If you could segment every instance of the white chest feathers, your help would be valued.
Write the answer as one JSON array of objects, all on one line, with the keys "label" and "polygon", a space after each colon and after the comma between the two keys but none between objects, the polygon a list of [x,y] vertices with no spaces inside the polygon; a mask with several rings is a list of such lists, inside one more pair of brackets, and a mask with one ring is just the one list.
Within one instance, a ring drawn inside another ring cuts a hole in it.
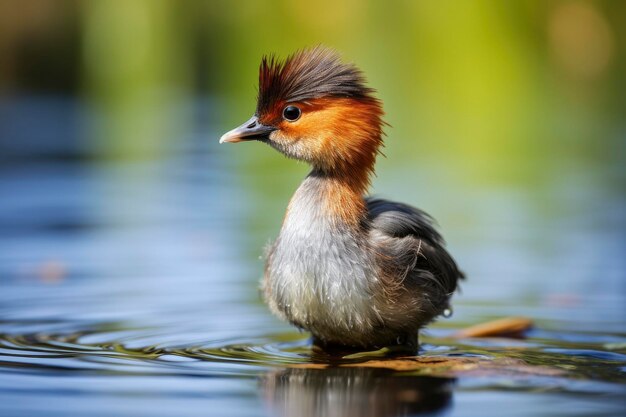
[{"label": "white chest feathers", "polygon": [[323,212],[319,199],[315,198],[315,189],[305,181],[292,200],[280,234],[269,254],[264,285],[267,300],[274,311],[300,327],[320,333],[338,333],[352,330],[369,328],[373,325],[372,292],[376,286],[377,274],[374,260],[365,240],[359,235],[360,231],[351,229]]}]

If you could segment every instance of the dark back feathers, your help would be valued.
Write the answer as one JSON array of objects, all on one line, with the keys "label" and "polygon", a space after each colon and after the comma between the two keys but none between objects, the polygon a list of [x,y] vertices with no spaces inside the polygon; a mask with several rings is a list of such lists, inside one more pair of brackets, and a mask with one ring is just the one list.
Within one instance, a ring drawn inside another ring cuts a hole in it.
[{"label": "dark back feathers", "polygon": [[434,226],[435,222],[431,216],[421,210],[405,204],[376,198],[367,198],[366,201],[369,214],[369,218],[374,228],[383,231],[384,233],[393,237],[404,237],[408,235],[414,235],[431,243],[439,245],[444,245],[443,239]]},{"label": "dark back feathers", "polygon": [[459,270],[454,260],[444,247],[445,242],[434,226],[434,220],[427,213],[408,205],[381,199],[367,198],[368,218],[371,228],[382,232],[390,237],[399,238],[412,236],[424,243],[420,245],[420,256],[414,266],[413,273],[420,277],[422,281],[442,286],[449,295],[457,288],[457,279],[464,278],[464,274]]}]

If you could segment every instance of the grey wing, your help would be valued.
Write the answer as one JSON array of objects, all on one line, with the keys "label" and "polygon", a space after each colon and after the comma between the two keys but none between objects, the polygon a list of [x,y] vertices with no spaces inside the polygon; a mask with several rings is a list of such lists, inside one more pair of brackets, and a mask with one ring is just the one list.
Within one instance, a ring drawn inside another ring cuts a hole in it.
[{"label": "grey wing", "polygon": [[437,287],[444,292],[446,300],[456,290],[458,279],[463,278],[463,273],[459,270],[455,261],[445,248],[445,242],[434,226],[435,222],[428,214],[414,207],[404,204],[376,198],[367,198],[368,218],[371,229],[377,235],[382,238],[386,247],[387,255],[395,258],[395,262],[416,280],[420,281],[418,285],[432,288],[436,293]]}]

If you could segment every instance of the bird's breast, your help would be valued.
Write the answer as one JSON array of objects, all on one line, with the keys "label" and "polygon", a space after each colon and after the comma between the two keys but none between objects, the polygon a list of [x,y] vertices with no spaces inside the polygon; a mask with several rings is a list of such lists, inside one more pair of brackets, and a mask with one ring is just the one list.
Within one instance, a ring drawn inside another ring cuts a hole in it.
[{"label": "bird's breast", "polygon": [[297,193],[292,201],[280,233],[269,254],[265,280],[265,294],[273,310],[293,322],[307,329],[320,332],[330,328],[337,330],[353,329],[371,324],[371,298],[373,286],[376,280],[376,271],[366,240],[359,232],[325,215],[313,199],[300,198]]}]

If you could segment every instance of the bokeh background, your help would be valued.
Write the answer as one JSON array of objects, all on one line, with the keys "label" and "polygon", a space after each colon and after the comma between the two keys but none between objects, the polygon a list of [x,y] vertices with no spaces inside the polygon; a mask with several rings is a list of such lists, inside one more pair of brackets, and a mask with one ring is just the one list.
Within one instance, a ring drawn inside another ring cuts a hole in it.
[{"label": "bokeh background", "polygon": [[[604,160],[618,157],[614,147],[624,106],[624,21],[626,8],[621,2],[591,1],[449,2],[320,1],[315,7],[301,2],[276,1],[272,2],[168,1],[98,2],[35,0],[22,3],[4,0],[0,4],[0,86],[5,106],[26,97],[73,99],[98,118],[98,128],[88,123],[80,136],[84,151],[116,157],[143,157],[163,151],[182,138],[197,121],[187,109],[190,102],[207,104],[200,117],[214,119],[210,127],[219,132],[252,111],[259,58],[270,52],[282,56],[302,47],[323,44],[339,49],[346,59],[361,66],[383,99],[391,126],[387,150],[390,161],[408,156],[417,164],[423,159],[454,158],[463,170],[484,181],[523,181],[565,161]],[[3,134],[3,148],[9,142]]]},{"label": "bokeh background", "polygon": [[[205,166],[192,169],[219,172],[232,179],[238,206],[249,208],[238,219],[248,237],[248,256],[259,255],[259,249],[279,228],[283,208],[307,169],[257,144],[217,148],[219,134],[247,119],[255,107],[257,68],[262,55],[272,53],[282,56],[304,47],[321,44],[333,47],[362,68],[384,102],[389,124],[384,158],[380,158],[373,192],[384,196],[406,200],[435,214],[452,246],[471,241],[505,246],[512,239],[532,239],[521,246],[551,258],[594,257],[594,262],[623,264],[620,245],[607,248],[573,241],[558,234],[575,233],[588,223],[617,231],[623,224],[626,86],[625,41],[626,4],[614,1],[425,2],[321,1],[314,6],[305,2],[209,1],[5,1],[0,1],[0,162],[4,168],[50,160],[80,161],[81,170],[99,166],[103,162],[156,160],[185,150],[199,156],[210,153]],[[501,265],[499,285],[528,280],[533,261],[508,264],[496,253],[490,261]],[[135,172],[124,179],[146,193],[163,188],[162,180]],[[138,202],[130,198],[103,203],[97,210],[131,211]],[[192,208],[205,218],[221,203],[208,186],[206,204]],[[34,193],[22,184],[14,184],[16,194]],[[476,255],[459,253],[471,269]],[[35,263],[53,256],[45,253],[28,259]],[[7,226],[16,226],[14,217],[4,218]],[[58,189],[58,194],[71,193],[71,189]],[[219,160],[230,169],[217,168]]]},{"label": "bokeh background", "polygon": [[[388,123],[385,154],[378,162],[372,193],[421,207],[437,218],[451,250],[469,277],[456,300],[454,318],[435,324],[433,334],[508,315],[530,316],[545,332],[539,338],[584,342],[584,348],[625,335],[626,275],[626,2],[569,0],[499,1],[183,1],[170,0],[96,1],[60,0],[0,0],[0,309],[3,335],[90,333],[79,345],[139,347],[189,344],[203,346],[295,339],[293,329],[270,316],[257,295],[264,245],[277,234],[287,202],[308,168],[258,143],[218,146],[219,135],[249,118],[254,111],[259,60],[265,54],[286,55],[300,48],[321,44],[337,49],[345,59],[358,64],[383,101]],[[226,385],[214,388],[229,409],[254,414],[259,410],[247,391]],[[14,404],[15,380],[0,377],[5,407]],[[479,415],[480,400],[462,395],[457,399]],[[25,379],[23,400],[43,381]],[[177,404],[156,402],[153,411],[168,414]],[[518,403],[519,410],[536,410],[536,400]],[[22,354],[39,345],[26,337]],[[117,381],[127,394],[137,388]],[[59,411],[68,404],[58,391]],[[232,409],[232,395],[245,401]],[[67,358],[66,367],[85,367]],[[23,407],[39,411],[36,400]],[[44,409],[51,416],[56,408],[48,403]],[[117,367],[107,362],[102,368],[115,372]]]}]

